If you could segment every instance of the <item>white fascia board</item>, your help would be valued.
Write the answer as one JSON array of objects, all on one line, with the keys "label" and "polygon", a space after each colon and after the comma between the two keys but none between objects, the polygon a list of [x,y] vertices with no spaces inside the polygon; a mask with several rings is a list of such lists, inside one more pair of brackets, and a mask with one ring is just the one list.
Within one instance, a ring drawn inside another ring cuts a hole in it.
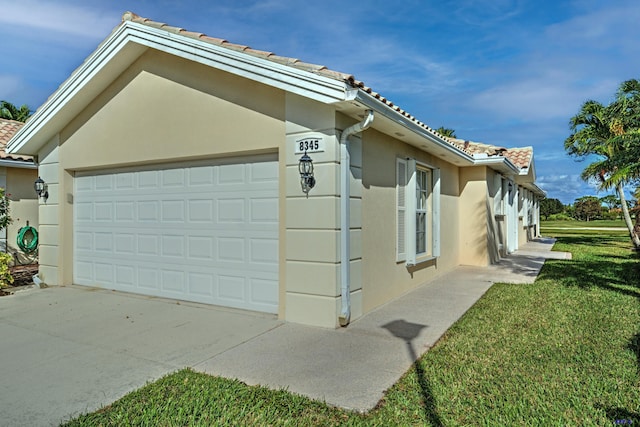
[{"label": "white fascia board", "polygon": [[520,174],[520,169],[509,160],[508,158],[500,156],[489,156],[485,153],[474,154],[474,165],[483,165],[507,174],[518,175]]},{"label": "white fascia board", "polygon": [[18,168],[25,169],[37,169],[37,165],[35,163],[31,162],[22,161],[18,160],[0,159],[0,167]]},{"label": "white fascia board", "polygon": [[128,21],[123,24],[130,30],[130,39],[136,43],[162,51],[274,87],[325,103],[331,103],[345,100],[348,87],[346,82],[341,81],[290,66],[285,65],[246,53],[219,46],[211,43],[133,22]]},{"label": "white fascia board", "polygon": [[[475,159],[471,155],[458,149],[446,141],[438,137],[413,121],[361,89],[350,91],[351,99],[364,104],[367,108],[371,109],[392,121],[399,124],[411,132],[431,142],[444,149],[451,154],[469,163],[473,163]],[[375,128],[375,119],[373,125]]]},{"label": "white fascia board", "polygon": [[520,184],[524,187],[530,190],[536,194],[537,195],[542,197],[546,197],[546,192],[533,182],[529,182],[529,183]]},{"label": "white fascia board", "polygon": [[[49,98],[29,119],[8,143],[6,151],[10,153],[22,153],[36,156],[38,150],[74,116],[80,112],[89,102],[110,84],[113,79],[145,51],[146,47],[141,46],[137,49],[127,49],[124,53],[125,60],[116,65],[110,66],[112,59],[123,51],[125,47],[129,47],[128,32],[124,25],[116,29],[60,86]],[[80,99],[76,96],[82,92],[85,98]],[[94,80],[99,76],[98,82]]]},{"label": "white fascia board", "polygon": [[535,167],[534,156],[532,155],[527,173],[531,173],[532,179],[535,183],[536,179],[536,171]]},{"label": "white fascia board", "polygon": [[[148,48],[152,48],[194,61],[325,103],[331,103],[345,100],[349,86],[344,82],[222,47],[210,43],[129,21],[125,21],[112,33],[56,91],[16,134],[7,144],[7,153],[36,154],[41,147],[72,118],[77,114]],[[82,92],[83,99],[75,98]],[[69,109],[68,114],[60,114]],[[112,61],[117,56],[119,61]]]}]

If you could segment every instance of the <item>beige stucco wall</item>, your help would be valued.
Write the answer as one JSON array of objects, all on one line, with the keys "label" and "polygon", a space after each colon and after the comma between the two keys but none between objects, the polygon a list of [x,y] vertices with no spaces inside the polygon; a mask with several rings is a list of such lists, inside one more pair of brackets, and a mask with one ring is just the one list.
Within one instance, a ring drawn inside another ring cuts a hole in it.
[{"label": "beige stucco wall", "polygon": [[[8,226],[6,232],[8,247],[10,253],[21,252],[17,245],[17,234],[20,229],[28,224],[37,230],[39,229],[38,212],[38,201],[37,196],[34,190],[34,183],[38,176],[36,169],[16,168],[6,168],[6,192],[10,200],[10,215],[14,222]],[[29,261],[19,254],[21,261]]]},{"label": "beige stucco wall", "polygon": [[38,201],[33,186],[34,182],[37,178],[37,169],[7,167],[3,166],[0,169],[0,186],[5,190],[5,194],[10,201],[9,210],[9,214],[13,221],[6,229],[0,230],[0,250],[5,251],[15,256],[19,256],[19,262],[30,262],[31,258],[26,258],[17,245],[17,234],[20,229],[28,224],[38,230]]},{"label": "beige stucco wall", "polygon": [[[287,286],[286,293],[286,319],[294,322],[327,327],[337,327],[341,306],[340,210],[340,147],[339,138],[342,130],[354,122],[336,113],[334,107],[320,104],[293,94],[287,94],[287,183],[286,204],[287,208],[286,261]],[[349,139],[351,180],[350,217],[350,246],[351,320],[356,319],[362,315],[361,182],[361,142],[358,134]],[[294,154],[294,141],[311,136],[322,138],[325,144],[325,152],[309,153],[313,160],[316,185],[307,196],[302,193],[298,168],[299,155]]]},{"label": "beige stucco wall", "polygon": [[[458,265],[459,259],[458,245],[459,233],[458,212],[460,208],[458,200],[459,191],[458,168],[398,140],[373,130],[367,130],[363,135],[362,144],[362,308],[365,313],[440,275]],[[396,159],[411,157],[429,165],[441,169],[441,256],[408,269],[404,261],[396,263]]]},{"label": "beige stucco wall", "polygon": [[491,175],[485,166],[460,168],[460,209],[458,213],[460,224],[460,264],[464,265],[483,266],[489,265],[491,261],[490,250],[490,236],[492,232],[490,227],[491,213],[488,192],[488,181]]},{"label": "beige stucco wall", "polygon": [[[286,152],[284,156],[286,164],[286,234],[282,244],[286,246],[285,256],[286,286],[286,319],[293,322],[328,327],[336,327],[339,307],[339,278],[340,274],[339,241],[339,146],[335,126],[335,112],[333,107],[320,104],[294,94],[286,94]],[[325,152],[309,153],[313,160],[316,185],[307,196],[302,192],[298,167],[300,155],[294,153],[295,141],[312,136],[321,138],[325,145]]]},{"label": "beige stucco wall", "polygon": [[[50,199],[40,205],[44,246],[41,255],[41,275],[46,284],[63,285],[72,283],[73,175],[76,170],[101,169],[117,166],[149,164],[277,152],[282,160],[285,141],[285,97],[284,92],[188,61],[154,51],[148,51],[96,98],[74,119],[39,153],[40,173],[49,186]],[[280,316],[284,318],[285,248],[283,243],[280,247],[280,267],[281,289]],[[285,203],[280,203],[280,241],[285,242]],[[281,161],[281,202],[286,191],[286,169]]]}]

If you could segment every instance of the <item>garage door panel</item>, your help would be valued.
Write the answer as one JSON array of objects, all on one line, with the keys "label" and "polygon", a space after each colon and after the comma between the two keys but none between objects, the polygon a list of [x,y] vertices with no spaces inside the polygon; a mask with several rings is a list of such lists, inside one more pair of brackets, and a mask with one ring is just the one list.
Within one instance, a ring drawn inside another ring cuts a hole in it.
[{"label": "garage door panel", "polygon": [[263,163],[256,163],[251,165],[250,166],[250,182],[254,184],[266,182],[271,183],[278,183],[278,170],[270,167],[270,166]]},{"label": "garage door panel", "polygon": [[135,287],[135,280],[137,269],[132,265],[117,265],[115,273],[116,274],[115,279],[117,284],[125,289],[133,290]]},{"label": "garage door panel", "polygon": [[246,280],[244,276],[238,275],[232,275],[222,274],[218,276],[218,297],[221,301],[225,301],[228,303],[239,304],[246,300],[245,292]]},{"label": "garage door panel", "polygon": [[273,297],[278,295],[278,282],[272,279],[258,278],[250,278],[251,298],[255,305],[256,304],[272,305],[277,304],[277,298]]},{"label": "garage door panel", "polygon": [[75,178],[74,230],[74,281],[79,284],[274,313],[278,307],[278,161],[249,161],[236,164],[184,166],[153,170],[128,170],[111,173],[81,174]]}]

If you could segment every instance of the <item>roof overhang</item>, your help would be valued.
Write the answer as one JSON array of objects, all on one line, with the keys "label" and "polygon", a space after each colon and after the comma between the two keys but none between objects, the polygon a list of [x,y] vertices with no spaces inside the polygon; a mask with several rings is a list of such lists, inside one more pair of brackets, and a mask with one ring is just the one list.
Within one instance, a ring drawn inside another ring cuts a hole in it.
[{"label": "roof overhang", "polygon": [[7,144],[7,152],[34,155],[57,133],[89,104],[95,97],[109,86],[113,80],[125,70],[149,48],[160,50],[183,58],[207,65],[325,103],[332,103],[345,100],[350,86],[345,82],[295,68],[212,44],[205,41],[179,35],[160,29],[129,21],[123,21],[49,98]]},{"label": "roof overhang", "polygon": [[362,119],[365,110],[373,110],[375,114],[375,119],[371,127],[396,139],[428,152],[453,164],[460,166],[473,166],[474,159],[472,155],[460,149],[431,131],[427,127],[416,120],[391,107],[366,91],[359,88],[355,88],[348,92],[347,100],[335,104],[336,108],[343,113],[358,120]]},{"label": "roof overhang", "polygon": [[5,159],[0,159],[0,167],[18,168],[27,169],[37,169],[37,165],[32,161],[15,160]]},{"label": "roof overhang", "polygon": [[354,87],[347,82],[247,53],[242,50],[235,50],[195,38],[125,19],[45,102],[7,144],[7,152],[34,155],[122,73],[150,48],[218,69],[326,104],[334,105],[337,110],[357,120],[370,108],[377,114],[372,127],[379,131],[461,167],[484,165],[507,175],[516,176],[523,172],[505,157],[472,154],[458,147],[410,115],[359,87]]},{"label": "roof overhang", "polygon": [[533,182],[527,182],[522,184],[523,187],[531,191],[542,198],[546,197],[546,192]]},{"label": "roof overhang", "polygon": [[516,176],[520,174],[520,169],[515,165],[507,158],[503,156],[491,156],[487,154],[483,153],[477,153],[473,155],[474,161],[474,165],[481,165],[486,166],[492,169],[504,174],[508,176]]}]

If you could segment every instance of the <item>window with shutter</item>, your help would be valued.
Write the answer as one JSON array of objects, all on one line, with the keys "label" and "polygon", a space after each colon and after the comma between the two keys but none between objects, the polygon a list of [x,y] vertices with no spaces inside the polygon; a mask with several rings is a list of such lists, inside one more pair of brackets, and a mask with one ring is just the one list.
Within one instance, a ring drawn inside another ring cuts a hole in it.
[{"label": "window with shutter", "polygon": [[397,159],[397,183],[396,187],[397,203],[397,261],[405,261],[408,266],[440,255],[440,170],[419,163],[412,159]]}]

